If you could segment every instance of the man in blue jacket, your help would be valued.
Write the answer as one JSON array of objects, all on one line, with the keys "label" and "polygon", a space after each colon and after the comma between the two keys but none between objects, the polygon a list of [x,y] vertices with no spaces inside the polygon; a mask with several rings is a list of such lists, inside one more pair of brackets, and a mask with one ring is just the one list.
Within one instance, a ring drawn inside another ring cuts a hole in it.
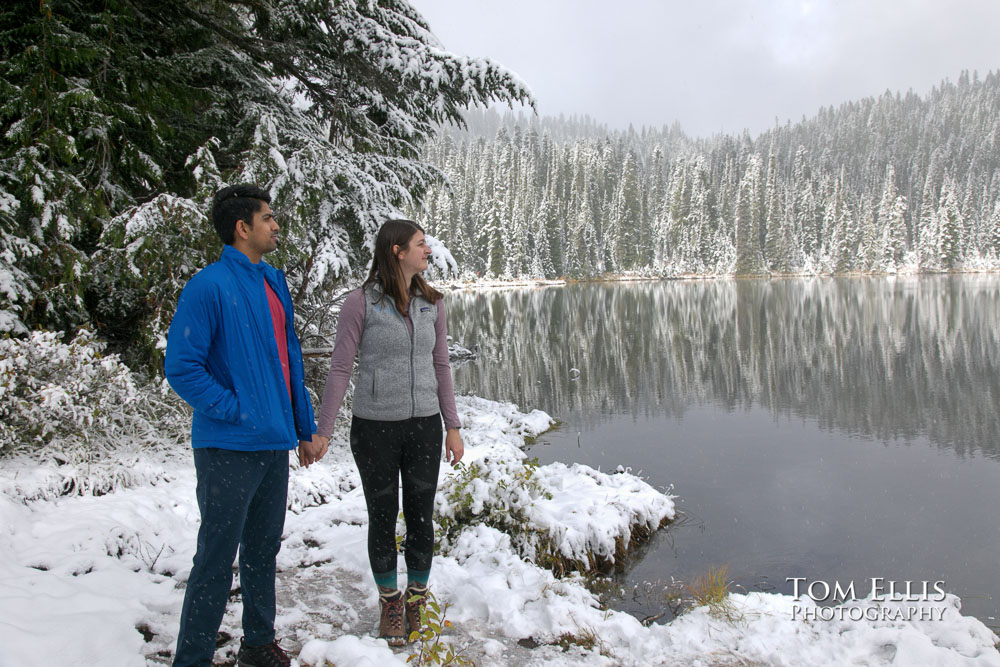
[{"label": "man in blue jacket", "polygon": [[183,289],[168,335],[165,370],[172,388],[193,407],[192,440],[201,520],[196,551],[183,603],[174,667],[211,666],[218,632],[232,585],[232,566],[238,547],[244,634],[237,659],[239,667],[273,667],[290,665],[290,659],[275,640],[275,573],[286,509],[289,451],[299,445],[299,461],[307,466],[326,453],[327,439],[315,435],[314,412],[305,386],[301,349],[294,330],[293,306],[284,274],[262,261],[262,256],[277,249],[279,227],[269,206],[270,194],[255,186],[246,184],[226,187],[215,195],[211,217],[224,246],[221,259],[198,272]]}]

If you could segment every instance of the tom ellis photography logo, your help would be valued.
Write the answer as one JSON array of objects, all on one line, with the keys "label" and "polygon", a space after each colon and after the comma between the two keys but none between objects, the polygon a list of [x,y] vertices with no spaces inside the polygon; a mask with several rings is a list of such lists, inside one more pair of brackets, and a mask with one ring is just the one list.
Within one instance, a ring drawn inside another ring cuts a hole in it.
[{"label": "tom ellis photography logo", "polygon": [[[854,580],[845,585],[840,581],[809,580],[804,577],[790,577],[785,580],[793,584],[793,596],[796,601],[792,608],[792,619],[831,621],[835,620],[868,621],[905,621],[920,620],[941,621],[948,606],[944,581],[888,581],[881,577],[870,578],[870,587],[867,598],[859,598]],[[831,606],[838,602],[844,603],[837,606]]]}]

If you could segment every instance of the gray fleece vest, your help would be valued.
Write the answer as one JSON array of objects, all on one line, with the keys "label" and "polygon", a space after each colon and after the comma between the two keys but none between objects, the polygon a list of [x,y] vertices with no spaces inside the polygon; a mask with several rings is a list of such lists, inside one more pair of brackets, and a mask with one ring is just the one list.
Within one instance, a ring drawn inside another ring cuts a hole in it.
[{"label": "gray fleece vest", "polygon": [[435,325],[439,309],[421,296],[412,297],[409,306],[409,317],[413,324],[413,333],[389,296],[376,304],[381,288],[371,286],[364,291],[366,306],[364,325],[358,351],[358,375],[353,400],[352,414],[365,419],[395,421],[416,417],[432,416],[440,412],[437,391],[438,387],[432,357],[436,336]]}]

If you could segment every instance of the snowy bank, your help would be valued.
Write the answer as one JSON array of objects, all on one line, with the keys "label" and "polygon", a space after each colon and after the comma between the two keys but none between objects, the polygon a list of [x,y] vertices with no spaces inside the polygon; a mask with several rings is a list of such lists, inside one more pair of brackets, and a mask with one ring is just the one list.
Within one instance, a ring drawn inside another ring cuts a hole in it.
[{"label": "snowy bank", "polygon": [[[445,638],[481,665],[536,664],[638,665],[659,664],[869,664],[1000,665],[995,635],[976,619],[960,615],[958,598],[948,596],[935,620],[893,618],[794,618],[796,605],[810,608],[811,602],[773,594],[730,595],[725,612],[699,607],[667,624],[647,627],[628,614],[603,609],[572,568],[615,561],[637,533],[653,530],[675,513],[672,499],[629,473],[607,474],[579,465],[534,465],[520,451],[525,439],[548,428],[552,419],[538,411],[525,414],[512,405],[471,397],[458,397],[468,455],[463,469],[443,469],[437,506],[442,553],[435,558],[431,587],[455,626]],[[0,468],[0,635],[0,667],[44,665],[143,665],[168,663],[175,639],[183,591],[193,555],[198,517],[190,457],[164,455],[157,481],[98,495],[29,500],[18,496],[10,468]],[[279,636],[301,665],[402,665],[415,648],[394,651],[372,637],[377,621],[377,603],[366,552],[367,522],[359,480],[346,445],[346,421],[340,422],[329,457],[308,469],[293,469],[284,544],[279,556]],[[238,644],[240,604],[238,579],[222,628],[225,641],[217,656],[231,659]],[[844,606],[886,606],[890,604],[867,601]]]},{"label": "snowy bank", "polygon": [[[6,460],[0,476],[0,575],[4,581],[0,607],[0,624],[5,640],[0,645],[0,667],[52,663],[142,665],[148,659],[165,661],[173,648],[185,581],[190,570],[198,518],[190,456],[162,455],[159,447],[145,464],[163,466],[160,474],[102,495],[77,495],[52,498],[33,491],[25,478],[26,460]],[[543,542],[550,548],[582,562],[590,552],[614,557],[616,545],[629,543],[631,533],[673,516],[673,502],[632,475],[607,475],[579,466],[533,466],[521,451],[525,438],[549,428],[552,418],[540,412],[521,413],[513,405],[460,396],[458,404],[464,422],[469,466],[442,469],[438,509],[445,523],[460,512],[447,501],[460,479],[470,479],[476,507],[463,508],[469,523],[456,524],[435,565],[435,587],[443,600],[462,599],[461,590],[446,583],[489,578],[474,567],[476,550],[501,548],[503,558],[524,581],[546,580],[557,589],[574,586],[588,603],[592,599],[577,585],[559,583],[549,572],[523,562],[513,544],[527,550]],[[343,422],[328,459],[308,469],[296,469],[291,476],[285,542],[279,558],[281,596],[280,631],[300,644],[315,638],[331,639],[349,629],[361,637],[358,646],[367,646],[376,604],[366,552],[366,514],[360,482],[350,456]],[[503,505],[530,520],[512,537],[485,526]],[[239,638],[238,579],[222,630],[230,637]],[[528,495],[513,479],[528,470],[537,481]],[[29,481],[47,488],[46,478],[59,472],[40,470]],[[559,511],[576,501],[578,510],[559,521]],[[533,585],[522,596],[538,598]],[[233,653],[235,639],[219,653]],[[344,599],[340,613],[329,613]]]}]

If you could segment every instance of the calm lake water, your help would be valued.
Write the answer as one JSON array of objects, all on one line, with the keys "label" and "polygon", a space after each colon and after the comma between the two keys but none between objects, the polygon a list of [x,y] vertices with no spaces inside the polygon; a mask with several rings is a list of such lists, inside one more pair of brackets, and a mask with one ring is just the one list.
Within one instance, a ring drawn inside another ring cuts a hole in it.
[{"label": "calm lake water", "polygon": [[[677,497],[684,519],[655,537],[617,578],[627,587],[690,578],[722,564],[743,589],[792,593],[787,577],[855,584],[858,595],[868,594],[871,579],[945,582],[944,589],[962,597],[964,611],[997,628],[1000,607],[1000,276],[691,281],[596,284],[489,292],[453,292],[448,295],[449,332],[466,347],[479,346],[480,360],[455,369],[456,390],[541,409],[563,422],[528,452],[542,461],[580,462],[609,471],[622,464]],[[631,594],[614,605],[637,614],[656,613],[656,605]]]}]

